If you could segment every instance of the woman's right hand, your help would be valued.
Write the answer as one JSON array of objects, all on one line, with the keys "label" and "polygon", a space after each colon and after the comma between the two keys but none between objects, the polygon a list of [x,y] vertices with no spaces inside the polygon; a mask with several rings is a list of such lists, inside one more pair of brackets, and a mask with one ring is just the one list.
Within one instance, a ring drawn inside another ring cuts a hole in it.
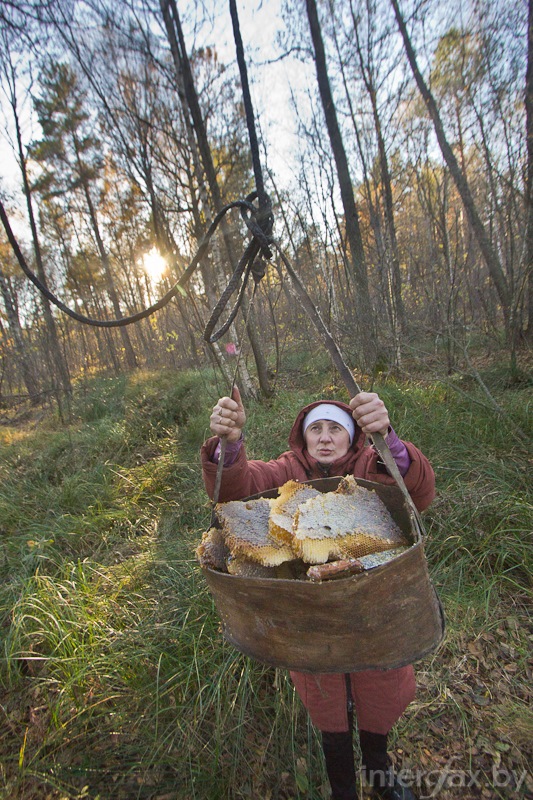
[{"label": "woman's right hand", "polygon": [[241,400],[240,391],[235,385],[232,392],[232,397],[224,397],[220,398],[214,407],[210,419],[210,429],[213,435],[220,437],[227,436],[229,442],[235,442],[240,439],[246,420],[246,414]]}]

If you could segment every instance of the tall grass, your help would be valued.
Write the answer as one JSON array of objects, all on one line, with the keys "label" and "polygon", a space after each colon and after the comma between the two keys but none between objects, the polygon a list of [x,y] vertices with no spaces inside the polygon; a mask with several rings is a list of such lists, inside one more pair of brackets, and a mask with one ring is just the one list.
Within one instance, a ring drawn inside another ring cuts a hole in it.
[{"label": "tall grass", "polygon": [[[3,429],[0,456],[0,618],[2,622],[0,773],[0,794],[6,798],[151,798],[185,800],[322,798],[328,797],[317,732],[309,724],[285,672],[260,665],[239,654],[223,640],[212,602],[193,553],[211,515],[199,472],[198,449],[208,430],[208,415],[218,393],[211,373],[141,373],[126,379],[95,379],[80,386],[73,404],[73,421],[66,427],[49,417],[36,428]],[[449,635],[440,661],[432,657],[420,666],[443,698],[457,676],[466,639],[496,630],[511,617],[519,627],[512,634],[517,671],[508,675],[514,688],[524,672],[526,652],[521,628],[531,572],[529,536],[532,519],[524,454],[490,413],[439,386],[388,381],[377,387],[389,406],[398,433],[420,445],[435,464],[440,496],[427,516],[427,550],[432,573],[448,611]],[[318,374],[313,362],[312,379],[292,385],[290,375],[272,401],[248,403],[248,454],[267,458],[284,451],[290,422],[302,404],[321,396],[343,397],[329,368]],[[504,714],[513,719],[515,732],[528,722],[517,691],[487,722],[500,732]],[[419,704],[397,735],[415,736],[436,715],[433,700]],[[519,389],[498,398],[525,430],[530,425],[525,392]],[[460,724],[466,738],[473,734],[472,718],[459,703],[443,699],[437,711]]]}]

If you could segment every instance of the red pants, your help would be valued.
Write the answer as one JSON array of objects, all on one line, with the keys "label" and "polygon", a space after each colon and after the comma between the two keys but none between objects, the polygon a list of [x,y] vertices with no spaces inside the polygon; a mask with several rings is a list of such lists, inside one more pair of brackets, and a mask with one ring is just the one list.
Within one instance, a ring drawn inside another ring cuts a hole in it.
[{"label": "red pants", "polygon": [[[413,666],[409,666],[388,670],[370,670],[351,673],[351,684],[355,715],[357,719],[359,729],[386,735],[415,696],[416,688]],[[291,677],[296,689],[314,724],[320,731],[341,732],[349,730],[347,704],[346,681],[343,673],[314,674],[291,672]]]}]

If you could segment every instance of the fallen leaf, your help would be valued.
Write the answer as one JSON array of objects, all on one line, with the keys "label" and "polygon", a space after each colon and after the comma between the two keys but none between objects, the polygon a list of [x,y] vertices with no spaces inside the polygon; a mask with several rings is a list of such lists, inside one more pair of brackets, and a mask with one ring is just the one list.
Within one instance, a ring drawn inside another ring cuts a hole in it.
[{"label": "fallen leaf", "polygon": [[468,651],[475,656],[479,657],[483,656],[483,650],[478,641],[469,641],[467,647]]},{"label": "fallen leaf", "polygon": [[482,695],[471,693],[471,695],[470,695],[475,703],[480,706],[488,706],[491,702],[490,698],[483,695]]},{"label": "fallen leaf", "polygon": [[507,752],[511,749],[511,745],[505,742],[502,742],[498,741],[496,742],[495,742],[494,746],[498,751],[503,752]]}]

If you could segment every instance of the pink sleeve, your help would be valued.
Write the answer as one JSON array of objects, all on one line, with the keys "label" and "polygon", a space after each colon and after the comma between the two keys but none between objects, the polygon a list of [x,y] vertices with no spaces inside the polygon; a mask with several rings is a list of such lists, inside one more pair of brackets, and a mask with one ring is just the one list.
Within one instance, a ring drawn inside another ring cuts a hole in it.
[{"label": "pink sleeve", "polygon": [[[227,467],[232,465],[235,461],[242,446],[244,439],[242,435],[241,435],[240,439],[235,442],[227,442],[226,447],[224,461],[224,466]],[[212,462],[218,464],[221,450],[221,442],[219,440],[212,457]]]},{"label": "pink sleeve", "polygon": [[403,478],[405,476],[411,464],[411,459],[404,443],[400,440],[395,431],[391,428],[386,438],[386,442]]}]

